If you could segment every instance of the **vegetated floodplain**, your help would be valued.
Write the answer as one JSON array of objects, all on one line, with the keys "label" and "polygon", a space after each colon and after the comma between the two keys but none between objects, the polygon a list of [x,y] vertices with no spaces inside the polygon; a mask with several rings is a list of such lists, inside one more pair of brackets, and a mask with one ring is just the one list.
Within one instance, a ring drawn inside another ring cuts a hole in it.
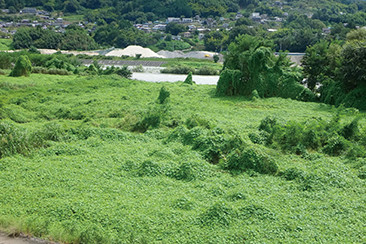
[{"label": "vegetated floodplain", "polygon": [[[320,151],[310,150],[304,155],[280,150],[275,147],[252,143],[249,134],[257,133],[260,125],[269,116],[284,124],[289,121],[302,123],[313,118],[330,122],[337,113],[342,115],[340,123],[345,125],[363,114],[351,109],[340,111],[330,106],[318,103],[306,103],[282,98],[252,99],[241,97],[215,97],[215,86],[186,85],[182,83],[148,83],[124,79],[117,76],[57,76],[33,74],[22,78],[0,76],[0,149],[0,224],[2,229],[13,233],[24,232],[46,239],[70,243],[273,243],[281,242],[288,243],[365,243],[366,202],[365,159],[348,157],[345,153],[332,157]],[[229,170],[235,154],[226,152],[234,144],[245,148],[250,162],[244,162],[245,170]],[[365,121],[361,118],[359,125],[364,137]],[[164,99],[158,99],[160,90],[164,90]],[[263,166],[263,162],[272,162]]]}]

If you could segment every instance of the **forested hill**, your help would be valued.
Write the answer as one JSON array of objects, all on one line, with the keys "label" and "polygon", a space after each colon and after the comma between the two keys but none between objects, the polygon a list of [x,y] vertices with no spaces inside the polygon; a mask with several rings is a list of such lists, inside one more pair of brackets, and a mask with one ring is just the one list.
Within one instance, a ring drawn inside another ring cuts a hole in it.
[{"label": "forested hill", "polygon": [[[73,13],[84,10],[97,10],[114,14],[118,16],[122,16],[126,19],[135,20],[142,17],[151,20],[163,17],[174,16],[179,17],[183,16],[188,17],[199,15],[202,17],[215,16],[222,16],[229,12],[236,12],[242,9],[251,10],[266,9],[267,14],[278,14],[278,9],[270,7],[276,4],[283,4],[283,1],[269,0],[259,1],[261,0],[152,0],[148,1],[140,0],[70,0],[66,1],[60,0],[0,0],[0,8],[5,8],[19,10],[25,7],[39,7],[49,11],[62,11],[66,13]],[[352,12],[366,8],[366,1],[362,0],[316,0],[310,1],[292,0],[288,0],[283,10],[298,9],[301,11],[310,11],[314,12],[318,9],[327,9],[328,11],[345,12],[345,13]],[[100,13],[93,11],[91,15]]]}]

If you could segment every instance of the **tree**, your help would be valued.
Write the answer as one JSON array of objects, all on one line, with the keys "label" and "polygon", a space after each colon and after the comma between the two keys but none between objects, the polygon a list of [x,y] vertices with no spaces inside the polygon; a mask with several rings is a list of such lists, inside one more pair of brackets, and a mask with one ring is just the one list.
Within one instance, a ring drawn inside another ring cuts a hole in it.
[{"label": "tree", "polygon": [[329,63],[327,56],[328,51],[330,43],[326,41],[321,41],[316,44],[306,49],[306,52],[302,60],[302,65],[304,73],[307,78],[307,84],[309,89],[313,90],[317,83],[322,83],[327,77],[326,71]]},{"label": "tree", "polygon": [[173,35],[177,35],[182,32],[185,32],[187,29],[187,27],[183,25],[173,22],[169,23],[168,23],[166,27],[166,32],[171,34]]},{"label": "tree", "polygon": [[346,44],[343,48],[342,54],[343,60],[341,68],[342,71],[344,84],[347,85],[348,89],[352,89],[358,86],[362,85],[366,85],[366,41],[360,42],[362,41],[354,41]]},{"label": "tree", "polygon": [[27,48],[27,49],[31,47],[33,43],[33,40],[31,36],[30,35],[30,28],[19,28],[15,34],[13,38],[12,46],[16,49]]},{"label": "tree", "polygon": [[209,51],[219,52],[226,48],[228,37],[228,36],[225,32],[219,31],[212,31],[214,32],[210,32],[205,35],[204,40],[205,49]]},{"label": "tree", "polygon": [[221,75],[216,90],[217,95],[243,95],[250,96],[255,89],[260,97],[272,97],[276,96],[301,100],[313,100],[313,94],[299,83],[302,79],[300,70],[296,67],[292,67],[290,61],[284,53],[276,57],[270,45],[262,40],[248,35],[242,35],[237,38],[235,42],[231,43],[225,56],[224,66],[224,70]]},{"label": "tree", "polygon": [[28,57],[29,56],[21,55],[17,60],[15,65],[13,69],[10,74],[10,76],[15,77],[26,76],[28,77],[31,73],[32,69],[32,65]]}]

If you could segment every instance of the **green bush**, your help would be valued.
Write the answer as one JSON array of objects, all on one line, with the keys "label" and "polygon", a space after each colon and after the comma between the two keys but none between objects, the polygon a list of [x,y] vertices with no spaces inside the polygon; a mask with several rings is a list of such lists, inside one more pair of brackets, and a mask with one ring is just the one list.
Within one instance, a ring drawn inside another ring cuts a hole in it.
[{"label": "green bush", "polygon": [[230,224],[235,216],[235,211],[230,207],[224,203],[216,203],[208,209],[200,216],[200,220],[201,224],[206,225],[219,225],[226,226],[230,225]]},{"label": "green bush", "polygon": [[51,69],[42,67],[35,67],[32,69],[32,73],[44,74],[57,75],[69,75],[74,74],[64,69],[60,69],[52,68]]},{"label": "green bush", "polygon": [[363,140],[359,129],[358,122],[360,120],[359,116],[350,123],[343,126],[340,123],[340,109],[336,115],[328,122],[321,119],[314,118],[303,122],[289,121],[282,125],[277,123],[276,119],[274,119],[267,117],[261,121],[259,128],[259,133],[254,132],[248,135],[253,143],[271,145],[276,148],[280,148],[285,151],[298,154],[305,155],[307,154],[309,150],[321,151],[332,156],[337,156],[347,152],[347,157],[351,158],[362,157],[364,149]]},{"label": "green bush", "polygon": [[175,170],[174,177],[175,178],[179,180],[183,180],[188,181],[205,179],[204,178],[209,175],[210,171],[209,167],[203,163],[201,162],[184,162]]},{"label": "green bush", "polygon": [[220,59],[219,55],[215,55],[214,54],[213,59],[216,64],[219,60]]},{"label": "green bush", "polygon": [[216,69],[208,66],[204,66],[198,69],[199,70],[194,71],[194,74],[199,75],[218,75],[219,71]]},{"label": "green bush", "polygon": [[3,52],[0,52],[0,69],[10,69],[12,66],[12,64],[15,60],[13,56],[11,54]]},{"label": "green bush", "polygon": [[170,93],[168,89],[164,86],[160,89],[158,100],[160,104],[164,104],[170,96]]},{"label": "green bush", "polygon": [[195,84],[195,83],[192,78],[192,72],[190,72],[186,78],[184,82],[184,84],[188,84],[191,85]]},{"label": "green bush", "polygon": [[252,170],[261,174],[276,174],[278,170],[278,166],[277,165],[270,156],[258,150],[253,148],[243,149],[241,150],[237,149],[232,152],[221,165],[223,168],[235,172],[241,172],[245,171]]},{"label": "green bush", "polygon": [[16,77],[25,76],[29,76],[31,73],[32,69],[32,65],[28,57],[29,56],[21,55],[17,60],[13,69],[10,74],[10,76]]},{"label": "green bush", "polygon": [[205,118],[201,115],[197,114],[194,114],[192,115],[186,119],[185,124],[189,130],[195,127],[200,126],[208,129],[212,128],[212,122],[211,122]]},{"label": "green bush", "polygon": [[141,176],[157,176],[162,174],[162,170],[159,164],[155,162],[149,160],[147,161],[142,162],[138,169],[138,175]]},{"label": "green bush", "polygon": [[147,130],[157,128],[159,127],[161,123],[163,118],[163,114],[166,112],[163,108],[159,107],[153,107],[148,110],[143,114],[141,119],[133,126],[133,131],[142,132],[140,133],[145,133]]},{"label": "green bush", "polygon": [[341,136],[335,134],[327,140],[326,144],[323,149],[323,153],[324,152],[329,155],[334,156],[338,156],[340,155],[347,150],[349,146],[349,142]]},{"label": "green bush", "polygon": [[131,78],[132,74],[133,73],[129,70],[127,66],[124,66],[122,67],[118,69],[117,69],[115,73],[120,76],[126,78]]}]

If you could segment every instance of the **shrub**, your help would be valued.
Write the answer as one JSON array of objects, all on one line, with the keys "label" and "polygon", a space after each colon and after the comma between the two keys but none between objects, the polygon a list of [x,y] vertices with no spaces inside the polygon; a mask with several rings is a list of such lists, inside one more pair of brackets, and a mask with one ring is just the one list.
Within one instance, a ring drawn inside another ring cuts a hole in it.
[{"label": "shrub", "polygon": [[222,165],[223,168],[228,170],[240,172],[251,170],[263,174],[276,174],[278,170],[278,166],[277,165],[270,156],[260,151],[253,148],[248,148],[250,149],[235,150],[229,155]]},{"label": "shrub", "polygon": [[160,125],[162,120],[164,111],[163,112],[162,108],[156,107],[154,107],[145,112],[145,113],[139,121],[134,125],[133,130],[134,131],[136,131],[144,133],[149,129],[156,128]]},{"label": "shrub", "polygon": [[17,60],[15,65],[12,71],[11,70],[10,76],[16,77],[25,76],[29,76],[32,70],[32,65],[28,57],[29,56],[21,55]]},{"label": "shrub", "polygon": [[183,162],[177,169],[174,174],[174,178],[181,180],[190,181],[198,179],[202,179],[209,174],[209,169],[206,165],[201,162]]},{"label": "shrub", "polygon": [[349,146],[349,142],[347,140],[340,136],[335,134],[331,137],[330,137],[326,143],[325,147],[323,148],[323,152],[324,152],[329,155],[334,156],[338,156],[344,152],[346,151]]},{"label": "shrub", "polygon": [[192,78],[192,72],[190,72],[186,78],[184,82],[186,84],[193,85],[194,83],[193,79]]},{"label": "shrub", "polygon": [[296,168],[291,168],[287,169],[280,175],[284,178],[289,181],[301,178],[303,178],[303,173],[304,175],[303,171],[300,170]]},{"label": "shrub", "polygon": [[194,114],[187,118],[187,119],[185,123],[187,127],[187,128],[191,129],[195,127],[200,126],[209,129],[212,127],[212,123],[208,120],[200,115],[196,114]]},{"label": "shrub", "polygon": [[351,123],[346,125],[342,128],[341,135],[345,138],[349,140],[350,139],[359,139],[357,138],[361,135],[360,134],[358,123],[360,119],[360,117],[354,119]]},{"label": "shrub", "polygon": [[258,99],[260,98],[259,94],[257,90],[253,90],[252,93],[252,98],[253,100]]},{"label": "shrub", "polygon": [[55,75],[71,75],[72,73],[64,69],[58,69],[54,68],[50,69],[42,67],[35,67],[32,69],[32,73],[46,74]]},{"label": "shrub", "polygon": [[127,66],[124,66],[116,70],[116,74],[125,78],[131,78],[132,74],[132,73],[128,68]]},{"label": "shrub", "polygon": [[157,176],[161,174],[162,172],[162,170],[159,164],[155,162],[151,161],[147,160],[149,161],[145,161],[142,163],[141,164],[138,169],[138,175],[141,176]]},{"label": "shrub", "polygon": [[208,209],[202,214],[200,218],[200,222],[204,225],[217,225],[228,226],[232,221],[235,214],[234,210],[230,207],[228,206],[224,203],[216,203]]},{"label": "shrub", "polygon": [[14,63],[14,58],[11,54],[3,52],[0,52],[0,69],[10,69],[12,66],[13,61]]},{"label": "shrub", "polygon": [[214,62],[217,63],[218,62],[220,58],[218,54],[217,56],[216,53],[213,57]]},{"label": "shrub", "polygon": [[194,71],[194,74],[199,75],[218,75],[219,71],[214,68],[208,66],[204,66],[198,69],[199,70]]},{"label": "shrub", "polygon": [[177,66],[166,68],[161,70],[161,73],[165,73],[178,74],[189,74],[191,72],[193,73],[195,70],[192,68],[188,66],[183,65],[179,65]]},{"label": "shrub", "polygon": [[160,90],[160,91],[159,95],[158,100],[160,104],[164,104],[169,97],[170,97],[170,93],[164,85]]}]

